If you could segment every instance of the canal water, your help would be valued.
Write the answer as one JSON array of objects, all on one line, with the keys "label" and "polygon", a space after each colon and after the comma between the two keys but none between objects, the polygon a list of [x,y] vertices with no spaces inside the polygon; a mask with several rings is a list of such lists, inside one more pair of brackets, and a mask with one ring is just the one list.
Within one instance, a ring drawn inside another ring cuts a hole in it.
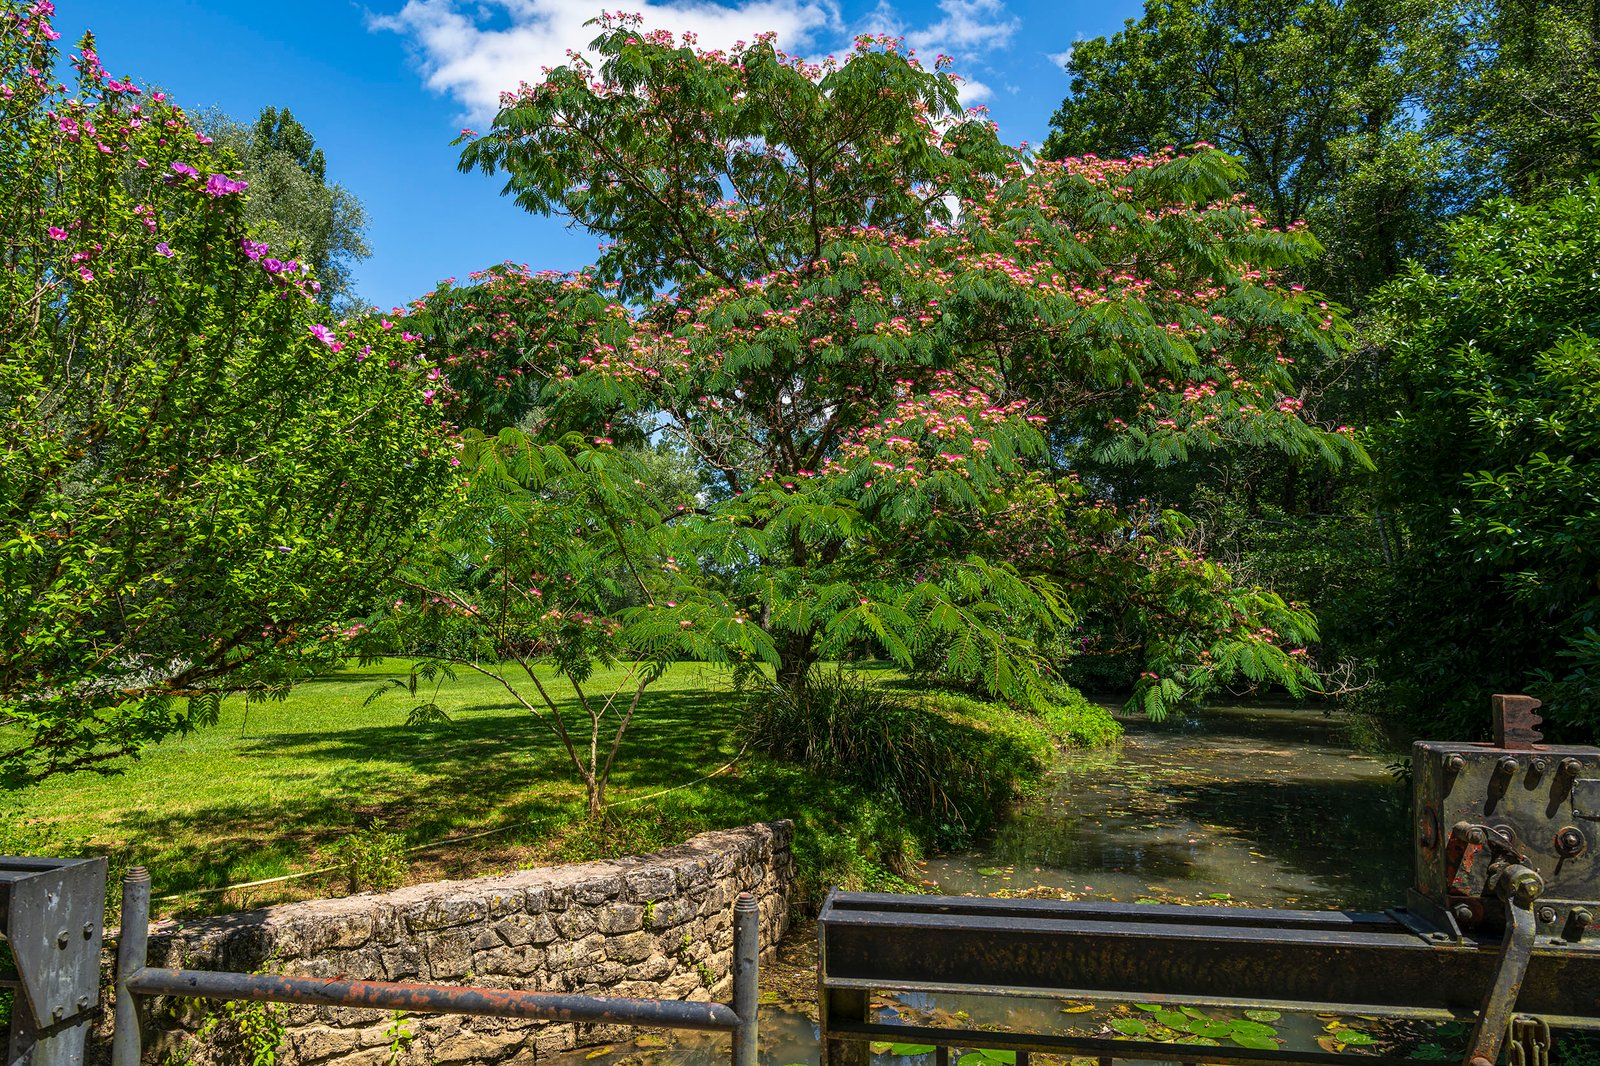
[{"label": "canal water", "polygon": [[[1133,718],[1117,748],[1064,755],[1039,789],[991,839],[967,851],[929,858],[918,875],[930,893],[1328,909],[1381,909],[1401,901],[1410,873],[1408,798],[1384,759],[1352,748],[1341,720],[1314,710],[1224,706],[1160,724]],[[1186,1025],[1230,1045],[1233,1033],[1260,1038],[1263,1026],[1284,1048],[1362,1050],[1366,1040],[1389,1037],[1368,1019],[1313,1015],[1257,1016],[1213,1010],[1182,1015],[1136,1004],[1107,1008],[1067,1001],[901,995],[876,1002],[878,1019],[1107,1035],[1144,1032],[1173,1038]],[[763,967],[762,1066],[818,1063],[814,1002],[814,926],[807,922],[786,938],[777,965]],[[726,1061],[726,1039],[672,1033],[572,1054],[566,1066],[715,1066]],[[873,1066],[931,1066],[932,1057],[903,1046],[874,1045]],[[1005,1058],[969,1050],[960,1066],[1004,1066]]]}]

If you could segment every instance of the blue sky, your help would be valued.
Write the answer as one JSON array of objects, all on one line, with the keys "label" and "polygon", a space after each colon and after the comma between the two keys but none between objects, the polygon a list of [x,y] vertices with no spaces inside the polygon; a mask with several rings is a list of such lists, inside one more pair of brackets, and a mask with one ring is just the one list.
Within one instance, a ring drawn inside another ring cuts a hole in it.
[{"label": "blue sky", "polygon": [[643,12],[648,27],[699,32],[703,46],[717,46],[775,29],[784,50],[812,57],[843,53],[856,32],[904,33],[921,55],[951,54],[968,82],[968,101],[989,107],[1007,142],[1040,141],[1067,86],[1059,61],[1077,39],[1113,32],[1141,10],[1134,0],[757,0],[717,3],[710,0],[391,0],[282,0],[272,3],[199,3],[192,0],[57,0],[56,26],[66,44],[93,28],[105,66],[144,85],[160,85],[193,112],[213,106],[248,122],[266,105],[289,107],[327,152],[329,176],[355,193],[367,207],[373,256],[356,267],[356,292],[381,307],[404,304],[436,283],[508,259],[540,269],[576,269],[594,258],[596,239],[557,220],[532,217],[500,196],[496,178],[458,174],[452,141],[463,127],[487,128],[498,92],[538,78],[539,69],[593,39],[582,23],[603,9]]}]

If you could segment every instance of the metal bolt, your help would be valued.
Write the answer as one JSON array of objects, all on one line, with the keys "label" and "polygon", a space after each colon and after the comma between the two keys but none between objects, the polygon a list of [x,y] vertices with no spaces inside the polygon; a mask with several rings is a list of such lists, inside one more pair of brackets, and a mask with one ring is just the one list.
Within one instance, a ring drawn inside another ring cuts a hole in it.
[{"label": "metal bolt", "polygon": [[1515,774],[1519,766],[1518,760],[1513,756],[1505,756],[1500,759],[1497,764],[1497,773],[1501,776],[1509,777]]},{"label": "metal bolt", "polygon": [[64,929],[58,934],[57,941],[58,948],[65,950],[70,942],[70,935],[68,931]]},{"label": "metal bolt", "polygon": [[89,940],[93,937],[95,926],[93,922],[85,922],[83,928],[82,933],[85,940]]},{"label": "metal bolt", "polygon": [[1453,913],[1459,923],[1464,925],[1470,923],[1473,919],[1473,908],[1465,903],[1454,906]]},{"label": "metal bolt", "polygon": [[1445,759],[1444,763],[1444,767],[1447,772],[1453,774],[1459,773],[1465,768],[1466,762],[1464,758],[1461,754],[1452,754]]},{"label": "metal bolt", "polygon": [[1577,908],[1572,911],[1570,915],[1570,919],[1573,924],[1580,929],[1588,927],[1593,922],[1593,915],[1587,908]]},{"label": "metal bolt", "polygon": [[65,1015],[65,1011],[64,1007],[58,1005],[52,1009],[52,1017],[55,1021],[59,1021],[63,1019]]},{"label": "metal bolt", "polygon": [[80,1011],[87,1010],[91,1003],[90,997],[86,995],[80,996],[77,1002],[77,1006]]},{"label": "metal bolt", "polygon": [[1541,923],[1549,924],[1555,922],[1557,915],[1555,909],[1549,906],[1545,906],[1540,908],[1537,915],[1538,919]]},{"label": "metal bolt", "polygon": [[1585,835],[1576,826],[1567,826],[1559,830],[1554,841],[1558,854],[1569,858],[1578,856],[1585,850],[1587,843]]},{"label": "metal bolt", "polygon": [[1456,823],[1452,828],[1452,835],[1458,839],[1466,843],[1481,845],[1486,842],[1486,834],[1482,828],[1464,820]]},{"label": "metal bolt", "polygon": [[1537,758],[1530,764],[1530,771],[1535,776],[1540,776],[1545,773],[1548,765],[1544,758]]},{"label": "metal bolt", "polygon": [[1568,757],[1563,759],[1559,765],[1559,768],[1562,774],[1568,777],[1576,777],[1582,769],[1582,765],[1579,759],[1572,757]]}]

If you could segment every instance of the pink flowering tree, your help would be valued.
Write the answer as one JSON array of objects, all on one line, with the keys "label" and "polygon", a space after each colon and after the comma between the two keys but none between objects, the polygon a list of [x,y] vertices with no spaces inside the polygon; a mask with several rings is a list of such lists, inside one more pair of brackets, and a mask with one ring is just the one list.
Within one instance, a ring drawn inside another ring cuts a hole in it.
[{"label": "pink flowering tree", "polygon": [[365,614],[404,558],[453,474],[437,401],[413,337],[380,322],[333,323],[314,300],[318,281],[298,263],[278,257],[243,223],[247,189],[174,103],[104,71],[88,36],[72,58],[79,84],[71,91],[52,81],[58,57],[48,0],[26,6],[7,0],[0,7],[0,245],[5,251],[0,283],[0,415],[0,725],[0,771],[13,780],[107,765],[164,736],[214,718],[223,691],[267,697],[335,661],[344,650],[349,618]]},{"label": "pink flowering tree", "polygon": [[[817,65],[780,54],[767,38],[715,53],[616,15],[601,20],[598,69],[580,55],[506,97],[491,130],[467,138],[461,166],[506,175],[506,192],[532,211],[565,215],[611,242],[592,270],[577,277],[496,283],[502,293],[546,286],[546,299],[505,308],[488,285],[455,293],[503,343],[448,354],[514,368],[537,388],[542,425],[615,434],[618,426],[672,443],[701,467],[709,489],[672,523],[693,531],[705,592],[769,633],[780,679],[802,687],[812,663],[865,641],[900,662],[1031,703],[1046,698],[1061,628],[1114,603],[1148,667],[1136,699],[1153,715],[1235,677],[1299,687],[1316,681],[1300,647],[1316,635],[1308,614],[1261,591],[1236,588],[1216,565],[1182,548],[1183,517],[1147,501],[1120,499],[1103,471],[1124,463],[1153,467],[1212,451],[1261,448],[1324,463],[1366,461],[1348,435],[1306,419],[1296,388],[1296,362],[1327,358],[1344,339],[1336,308],[1279,280],[1275,271],[1318,252],[1303,229],[1275,230],[1235,193],[1237,165],[1208,147],[1132,160],[1042,162],[1001,144],[981,112],[963,111],[942,57],[930,71],[892,39],[862,38],[849,56]],[[582,305],[584,328],[555,344],[545,339],[565,308]]]}]

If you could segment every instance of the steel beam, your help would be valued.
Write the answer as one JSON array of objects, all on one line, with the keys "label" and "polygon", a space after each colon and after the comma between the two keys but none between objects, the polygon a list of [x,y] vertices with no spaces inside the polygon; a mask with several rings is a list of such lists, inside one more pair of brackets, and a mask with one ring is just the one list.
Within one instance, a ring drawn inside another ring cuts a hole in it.
[{"label": "steel beam", "polygon": [[[1418,932],[1402,912],[1322,912],[845,893],[833,893],[819,917],[824,989],[891,989],[964,994],[1062,996],[1087,999],[1327,1010],[1427,1019],[1471,1018],[1494,981],[1502,940],[1465,938],[1459,942]],[[1515,1012],[1569,1028],[1600,1029],[1600,948],[1542,941],[1533,948]]]}]

